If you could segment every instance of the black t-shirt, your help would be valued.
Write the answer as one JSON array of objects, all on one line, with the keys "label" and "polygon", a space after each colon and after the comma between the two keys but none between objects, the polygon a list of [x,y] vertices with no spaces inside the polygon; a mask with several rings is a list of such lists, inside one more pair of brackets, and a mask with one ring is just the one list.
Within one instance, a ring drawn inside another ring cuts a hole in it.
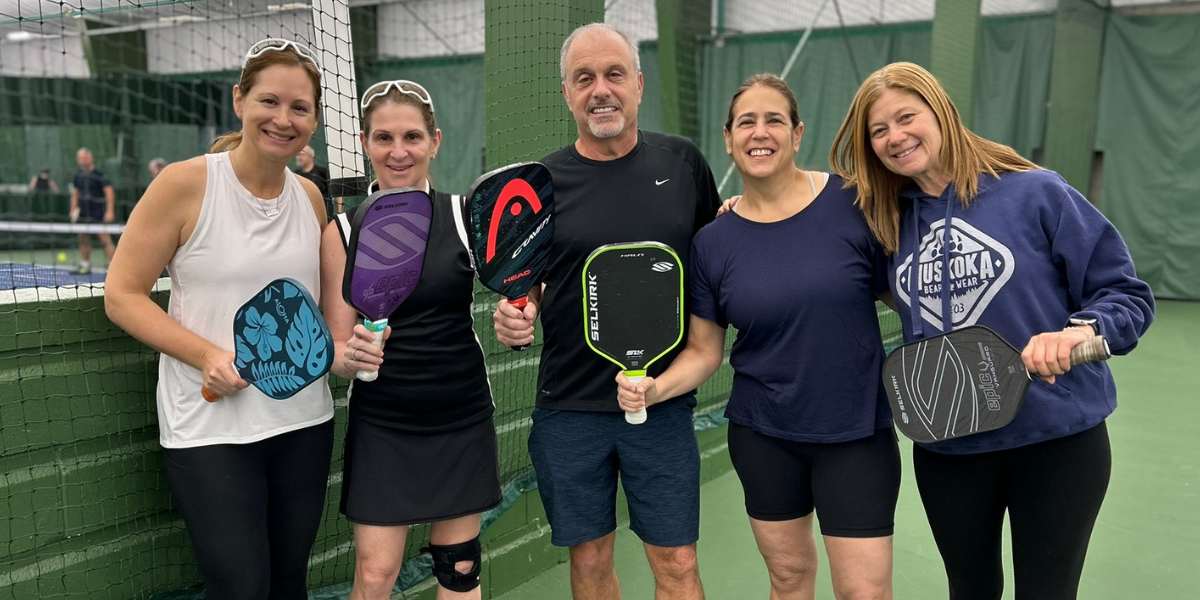
[{"label": "black t-shirt", "polygon": [[322,197],[329,197],[328,183],[330,178],[328,168],[319,165],[315,165],[311,171],[306,172],[299,168],[294,169],[295,174],[310,180],[318,187]]},{"label": "black t-shirt", "polygon": [[51,191],[51,178],[47,175],[40,174],[35,178],[34,191],[40,193],[47,193]]},{"label": "black t-shirt", "polygon": [[[555,229],[551,255],[544,281],[546,286],[540,313],[544,340],[539,370],[538,406],[556,409],[613,412],[621,410],[616,401],[616,366],[592,352],[583,340],[581,270],[586,257],[599,245],[618,242],[657,241],[669,245],[687,266],[693,233],[712,220],[720,202],[711,171],[697,147],[683,138],[640,131],[638,143],[628,155],[609,161],[594,161],[581,156],[572,144],[547,156],[543,161],[552,173],[555,198]],[[652,364],[648,374],[655,377],[669,365],[682,346]],[[694,403],[692,391],[682,396]]]},{"label": "black t-shirt", "polygon": [[92,204],[103,204],[105,201],[104,188],[112,185],[99,170],[85,171],[80,170],[74,175],[73,186],[78,192],[78,198],[81,206],[86,206]]},{"label": "black t-shirt", "polygon": [[385,344],[384,361],[374,382],[354,381],[350,399],[351,411],[377,425],[415,432],[432,432],[452,430],[477,423],[491,416],[494,410],[481,347],[475,335],[471,313],[474,287],[474,275],[466,248],[456,226],[451,195],[432,192],[434,208],[420,282],[413,292],[388,319],[393,332]]}]

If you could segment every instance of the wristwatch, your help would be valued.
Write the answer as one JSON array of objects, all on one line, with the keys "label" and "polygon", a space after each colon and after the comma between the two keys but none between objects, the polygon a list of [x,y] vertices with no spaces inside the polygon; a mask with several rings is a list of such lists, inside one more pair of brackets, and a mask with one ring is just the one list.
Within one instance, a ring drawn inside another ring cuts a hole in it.
[{"label": "wristwatch", "polygon": [[1094,335],[1099,335],[1099,329],[1096,318],[1085,318],[1071,317],[1068,321],[1068,326],[1090,326]]}]

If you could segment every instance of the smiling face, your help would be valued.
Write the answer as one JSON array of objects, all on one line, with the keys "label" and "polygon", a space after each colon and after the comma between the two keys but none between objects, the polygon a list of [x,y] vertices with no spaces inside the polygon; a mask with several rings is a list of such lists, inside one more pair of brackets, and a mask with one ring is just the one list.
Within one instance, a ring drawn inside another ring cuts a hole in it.
[{"label": "smiling face", "polygon": [[302,67],[277,64],[266,67],[257,73],[252,86],[245,91],[239,86],[234,87],[234,102],[235,112],[242,121],[243,142],[265,155],[285,162],[298,154],[308,142],[317,124],[316,105],[316,89],[310,76]]},{"label": "smiling face", "polygon": [[428,129],[425,117],[419,108],[410,103],[383,99],[369,113],[368,131],[361,133],[363,144],[382,189],[401,187],[421,187],[428,176],[430,163],[440,144],[441,132],[437,129],[431,134]]},{"label": "smiling face", "polygon": [[940,155],[942,148],[942,134],[932,109],[918,96],[910,92],[889,87],[883,89],[878,98],[870,107],[868,113],[867,132],[873,151],[887,169],[897,174],[911,178],[926,192],[943,189],[948,178],[940,162]]},{"label": "smiling face", "polygon": [[763,85],[753,85],[738,96],[730,110],[730,124],[724,133],[726,152],[730,154],[735,164],[744,178],[765,178],[794,169],[794,157],[799,147],[803,132],[803,123],[792,123],[790,103],[781,92]]},{"label": "smiling face", "polygon": [[575,120],[580,138],[593,143],[636,135],[638,108],[642,99],[643,80],[628,46],[618,33],[602,29],[582,31],[568,49],[563,62],[565,77],[562,85],[564,97]]}]

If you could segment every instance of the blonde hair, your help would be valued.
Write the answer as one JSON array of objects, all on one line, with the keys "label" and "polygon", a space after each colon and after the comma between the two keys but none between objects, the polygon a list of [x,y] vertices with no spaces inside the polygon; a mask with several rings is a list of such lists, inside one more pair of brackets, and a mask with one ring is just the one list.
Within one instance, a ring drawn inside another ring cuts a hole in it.
[{"label": "blonde hair", "polygon": [[[285,47],[277,50],[271,49],[249,59],[243,68],[237,85],[241,94],[245,96],[256,82],[258,74],[270,66],[278,65],[302,67],[313,84],[315,97],[314,116],[319,114],[321,97],[320,72],[312,61],[301,57],[293,48]],[[209,153],[216,153],[234,149],[240,144],[243,134],[240,130],[224,134],[215,139],[210,148]]]},{"label": "blonde hair", "polygon": [[886,88],[914,94],[930,108],[941,132],[942,142],[937,161],[946,171],[962,205],[968,207],[978,193],[978,176],[984,172],[997,177],[1001,172],[1024,171],[1040,168],[1010,147],[981,137],[967,128],[945,90],[933,75],[921,66],[905,61],[884,66],[867,77],[859,88],[835,137],[829,160],[832,170],[844,179],[846,187],[856,187],[857,202],[872,231],[889,254],[896,252],[899,238],[899,192],[911,179],[895,173],[885,167],[872,148],[868,123],[870,109]]}]

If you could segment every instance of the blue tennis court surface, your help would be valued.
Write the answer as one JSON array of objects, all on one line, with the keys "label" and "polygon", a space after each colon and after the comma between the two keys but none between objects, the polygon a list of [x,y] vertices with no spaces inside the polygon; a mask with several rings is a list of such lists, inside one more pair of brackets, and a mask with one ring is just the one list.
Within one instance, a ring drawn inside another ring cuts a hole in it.
[{"label": "blue tennis court surface", "polygon": [[37,287],[56,287],[93,284],[103,282],[105,275],[105,271],[95,271],[82,275],[76,274],[74,266],[50,266],[8,262],[0,264],[0,290],[10,290]]}]

